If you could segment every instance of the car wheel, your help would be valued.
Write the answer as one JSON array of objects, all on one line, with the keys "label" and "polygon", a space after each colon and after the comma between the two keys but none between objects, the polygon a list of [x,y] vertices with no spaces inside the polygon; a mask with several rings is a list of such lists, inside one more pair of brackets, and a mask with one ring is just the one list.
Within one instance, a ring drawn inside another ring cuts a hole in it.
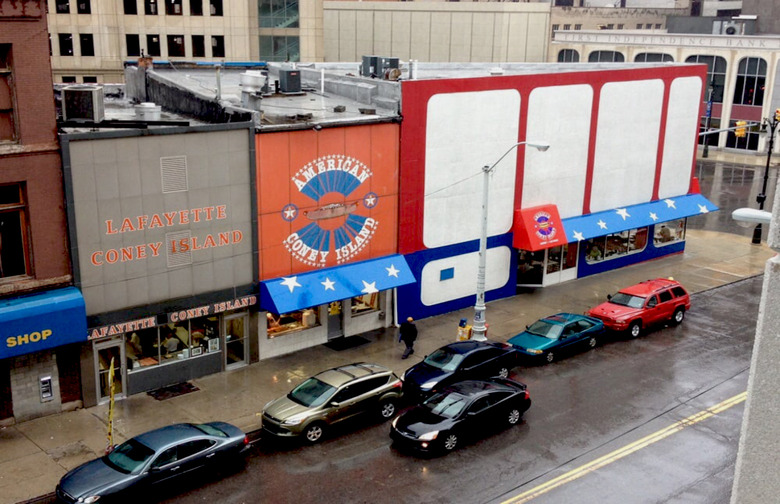
[{"label": "car wheel", "polygon": [[683,321],[685,317],[685,311],[684,307],[678,307],[674,312],[672,318],[672,322],[674,325],[678,325],[683,322]]},{"label": "car wheel", "polygon": [[507,420],[509,425],[511,426],[516,425],[519,421],[521,417],[521,413],[519,409],[515,408],[512,408],[509,412]]},{"label": "car wheel", "polygon": [[509,370],[507,367],[503,366],[497,371],[497,376],[504,379],[508,378],[509,374]]},{"label": "car wheel", "polygon": [[306,441],[312,444],[319,442],[324,434],[325,429],[323,424],[319,422],[315,422],[307,427],[304,434]]},{"label": "car wheel", "polygon": [[641,327],[641,323],[638,321],[633,321],[629,326],[628,332],[631,337],[634,338],[638,337],[641,333],[642,328]]},{"label": "car wheel", "polygon": [[387,420],[393,417],[397,411],[397,407],[395,401],[391,399],[386,399],[380,403],[380,407],[379,411],[381,418]]},{"label": "car wheel", "polygon": [[588,341],[588,345],[591,349],[596,347],[598,343],[597,338],[595,337],[590,337]]},{"label": "car wheel", "polygon": [[446,452],[450,452],[454,450],[457,446],[458,442],[458,436],[454,433],[448,433],[445,437],[442,444],[443,447]]},{"label": "car wheel", "polygon": [[548,363],[552,363],[555,359],[553,352],[548,352],[545,357],[545,358]]}]

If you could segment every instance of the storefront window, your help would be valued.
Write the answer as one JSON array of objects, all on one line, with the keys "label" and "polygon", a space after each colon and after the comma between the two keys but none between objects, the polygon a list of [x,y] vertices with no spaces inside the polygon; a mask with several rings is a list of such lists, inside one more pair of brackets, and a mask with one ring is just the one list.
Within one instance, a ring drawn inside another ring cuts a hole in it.
[{"label": "storefront window", "polygon": [[600,237],[593,238],[585,241],[586,262],[590,264],[604,260],[638,252],[644,249],[647,243],[648,228],[638,228],[624,231]]},{"label": "storefront window", "polygon": [[685,219],[680,219],[655,225],[654,242],[655,245],[664,245],[684,240],[685,236]]},{"label": "storefront window", "polygon": [[219,319],[215,316],[198,318],[176,323],[166,324],[155,328],[140,330],[127,334],[125,342],[128,365],[128,371],[132,371],[155,365],[168,363],[201,355],[205,353],[220,351],[219,336]]},{"label": "storefront window", "polygon": [[352,298],[351,307],[352,315],[375,311],[379,311],[379,297],[378,293],[372,293]]},{"label": "storefront window", "polygon": [[285,334],[301,330],[320,325],[319,312],[316,307],[283,314],[267,313],[267,333],[269,339]]}]

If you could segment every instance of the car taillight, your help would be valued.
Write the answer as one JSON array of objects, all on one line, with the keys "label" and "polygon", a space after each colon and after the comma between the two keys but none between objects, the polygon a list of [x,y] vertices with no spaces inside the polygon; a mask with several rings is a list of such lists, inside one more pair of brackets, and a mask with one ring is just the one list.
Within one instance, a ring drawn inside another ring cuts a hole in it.
[{"label": "car taillight", "polygon": [[248,436],[249,435],[245,435],[243,442],[244,446],[245,445],[251,444],[250,443]]},{"label": "car taillight", "polygon": [[403,382],[399,381],[396,381],[393,385],[392,387],[395,388],[401,388],[403,386]]},{"label": "car taillight", "polygon": [[528,400],[529,398],[530,400],[530,394],[526,391],[524,391],[524,399]]}]

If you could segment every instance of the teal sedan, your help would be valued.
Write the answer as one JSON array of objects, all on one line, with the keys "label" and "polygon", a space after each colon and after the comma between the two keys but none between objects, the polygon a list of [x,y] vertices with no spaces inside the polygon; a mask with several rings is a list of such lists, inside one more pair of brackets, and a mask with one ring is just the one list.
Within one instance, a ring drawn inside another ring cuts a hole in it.
[{"label": "teal sedan", "polygon": [[508,343],[518,350],[523,355],[535,358],[542,357],[548,362],[552,362],[564,354],[583,349],[591,349],[597,346],[605,331],[604,323],[595,318],[583,315],[568,313],[558,313],[558,314],[543,318],[528,326],[525,331],[509,339]]}]

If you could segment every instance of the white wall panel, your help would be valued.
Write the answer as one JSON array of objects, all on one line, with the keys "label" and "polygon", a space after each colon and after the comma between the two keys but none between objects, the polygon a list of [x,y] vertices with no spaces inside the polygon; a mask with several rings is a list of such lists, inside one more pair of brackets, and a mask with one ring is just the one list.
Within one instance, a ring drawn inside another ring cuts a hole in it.
[{"label": "white wall panel", "polygon": [[[439,259],[427,263],[423,268],[421,276],[421,299],[422,303],[429,306],[461,298],[470,295],[476,295],[477,274],[479,257],[478,251],[466,254]],[[497,247],[486,250],[486,274],[485,283],[487,291],[503,287],[508,282],[511,262],[511,250],[507,247]],[[454,268],[454,277],[448,280],[440,281],[441,271],[449,268]]]},{"label": "white wall panel", "polygon": [[532,148],[526,148],[522,198],[522,207],[527,208],[545,204],[556,204],[561,218],[565,218],[582,215],[585,190],[590,126],[593,97],[593,89],[589,84],[536,88],[530,93],[528,105],[527,139],[547,142],[552,147],[544,153]]},{"label": "white wall panel", "polygon": [[[440,94],[432,97],[428,104],[426,139],[425,193],[423,239],[426,247],[432,248],[478,239],[481,229],[482,167],[496,162],[507,149],[517,142],[521,98],[517,90],[495,90],[491,91]],[[488,234],[491,236],[508,232],[512,224],[516,170],[516,155],[512,151],[495,168],[490,181],[489,221]]]},{"label": "white wall panel", "polygon": [[702,92],[702,80],[697,77],[676,78],[671,84],[663,151],[662,168],[659,189],[659,198],[677,196],[688,192],[695,153],[693,146],[694,139],[698,131],[699,115]]},{"label": "white wall panel", "polygon": [[662,80],[645,80],[643,81],[613,82],[605,84],[601,91],[595,149],[593,178],[590,211],[596,212],[649,201],[651,199],[655,175],[661,113],[663,101],[664,85]]}]

